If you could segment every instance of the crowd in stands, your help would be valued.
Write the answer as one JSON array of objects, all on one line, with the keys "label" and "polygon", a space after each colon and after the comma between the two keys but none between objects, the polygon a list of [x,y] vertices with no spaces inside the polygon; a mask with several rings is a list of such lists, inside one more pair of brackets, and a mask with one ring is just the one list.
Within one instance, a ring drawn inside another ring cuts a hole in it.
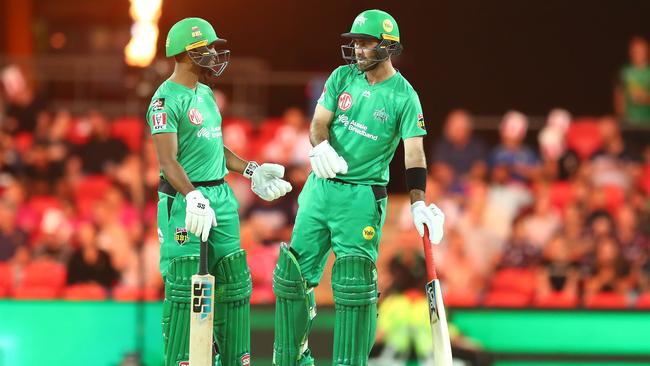
[{"label": "crowd in stands", "polygon": [[[435,252],[446,300],[450,306],[497,306],[604,307],[650,306],[650,142],[637,139],[631,142],[621,132],[622,122],[615,116],[574,117],[564,109],[552,109],[542,130],[530,130],[528,117],[519,111],[507,111],[500,122],[498,144],[491,143],[475,132],[471,113],[460,109],[449,112],[441,134],[431,138],[427,200],[435,203],[446,213],[445,238]],[[13,72],[19,72],[10,67],[3,70],[14,83],[2,95],[0,106],[0,296],[22,299],[69,298],[160,299],[163,285],[158,270],[159,249],[155,215],[159,170],[150,134],[141,116],[109,118],[95,109],[76,115],[64,109],[53,109]],[[288,108],[282,116],[255,124],[245,119],[228,117],[223,120],[224,143],[237,154],[261,162],[271,161],[287,166],[286,176],[295,188],[288,196],[273,202],[261,201],[250,191],[249,180],[231,173],[227,178],[240,202],[242,248],[248,250],[254,284],[253,303],[272,303],[271,275],[281,241],[289,241],[297,207],[297,197],[309,173],[309,119],[300,108]],[[420,240],[413,228],[405,195],[393,195],[400,206],[390,206],[379,263],[383,266],[381,285],[386,294],[420,288],[424,279]],[[630,97],[642,102],[650,91],[634,91]]]}]

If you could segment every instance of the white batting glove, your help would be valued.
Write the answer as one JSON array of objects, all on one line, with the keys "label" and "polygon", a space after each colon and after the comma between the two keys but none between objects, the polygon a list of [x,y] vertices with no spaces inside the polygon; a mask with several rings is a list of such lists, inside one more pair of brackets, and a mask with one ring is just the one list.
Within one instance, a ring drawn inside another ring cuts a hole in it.
[{"label": "white batting glove", "polygon": [[186,202],[186,216],[185,221],[186,229],[193,234],[198,237],[203,241],[207,241],[211,228],[217,225],[215,212],[211,207],[209,201],[203,196],[201,192],[197,190],[193,190],[185,196]]},{"label": "white batting glove", "polygon": [[271,201],[281,197],[285,195],[292,190],[291,184],[282,178],[284,175],[285,169],[282,165],[266,163],[259,166],[254,162],[250,162],[247,167],[243,175],[251,179],[251,190],[264,200]]},{"label": "white batting glove", "polygon": [[426,225],[429,230],[429,239],[434,244],[439,244],[443,237],[443,229],[445,217],[444,213],[434,204],[427,206],[425,205],[424,201],[416,201],[411,206],[411,210],[413,218],[414,224],[420,236],[424,237],[424,225]]},{"label": "white batting glove", "polygon": [[339,173],[346,174],[348,170],[347,162],[334,150],[327,140],[325,140],[311,149],[309,155],[311,166],[313,171],[318,178],[334,178]]}]

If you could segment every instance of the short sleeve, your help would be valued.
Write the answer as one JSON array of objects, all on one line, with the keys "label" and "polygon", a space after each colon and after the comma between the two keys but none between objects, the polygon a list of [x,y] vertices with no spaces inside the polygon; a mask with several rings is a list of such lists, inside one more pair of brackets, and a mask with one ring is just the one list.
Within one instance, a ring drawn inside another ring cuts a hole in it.
[{"label": "short sleeve", "polygon": [[339,69],[334,70],[327,80],[323,89],[323,91],[317,103],[321,105],[331,112],[335,112],[337,107],[338,90],[338,86],[341,72],[341,68],[337,68]]},{"label": "short sleeve", "polygon": [[176,133],[177,131],[179,115],[177,111],[177,107],[172,99],[160,96],[156,96],[152,100],[149,106],[147,114],[147,122],[151,130],[151,134],[166,133]]},{"label": "short sleeve", "polygon": [[418,95],[414,92],[409,94],[409,96],[405,103],[400,119],[399,128],[401,137],[403,140],[408,138],[426,135],[426,128],[422,109]]}]

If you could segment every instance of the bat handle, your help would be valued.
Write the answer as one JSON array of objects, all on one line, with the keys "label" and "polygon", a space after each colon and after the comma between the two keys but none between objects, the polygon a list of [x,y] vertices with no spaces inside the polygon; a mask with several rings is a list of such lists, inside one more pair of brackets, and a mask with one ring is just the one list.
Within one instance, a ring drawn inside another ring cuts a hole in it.
[{"label": "bat handle", "polygon": [[434,261],[432,249],[432,245],[429,239],[429,229],[425,223],[424,228],[423,245],[424,249],[426,266],[427,272],[428,281],[431,281],[437,279],[437,275]]},{"label": "bat handle", "polygon": [[208,245],[207,241],[201,241],[200,246],[200,257],[199,270],[198,274],[203,275],[209,274],[208,273]]}]

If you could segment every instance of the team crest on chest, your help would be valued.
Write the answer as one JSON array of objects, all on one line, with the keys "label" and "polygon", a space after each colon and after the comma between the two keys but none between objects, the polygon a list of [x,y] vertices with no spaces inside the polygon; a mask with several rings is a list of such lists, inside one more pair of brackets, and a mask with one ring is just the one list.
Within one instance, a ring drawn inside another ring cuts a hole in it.
[{"label": "team crest on chest", "polygon": [[374,119],[379,122],[384,123],[387,121],[389,117],[387,113],[385,112],[385,108],[381,108],[374,111],[373,116]]},{"label": "team crest on chest", "polygon": [[182,246],[186,243],[189,239],[188,233],[186,228],[176,228],[176,230],[174,238],[177,243]]},{"label": "team crest on chest", "polygon": [[347,111],[352,105],[352,96],[348,92],[344,92],[339,96],[338,101],[338,105],[339,109],[343,111]]},{"label": "team crest on chest", "polygon": [[198,126],[199,124],[200,126],[203,122],[203,117],[199,110],[195,108],[191,108],[188,112],[188,116],[191,123]]}]

